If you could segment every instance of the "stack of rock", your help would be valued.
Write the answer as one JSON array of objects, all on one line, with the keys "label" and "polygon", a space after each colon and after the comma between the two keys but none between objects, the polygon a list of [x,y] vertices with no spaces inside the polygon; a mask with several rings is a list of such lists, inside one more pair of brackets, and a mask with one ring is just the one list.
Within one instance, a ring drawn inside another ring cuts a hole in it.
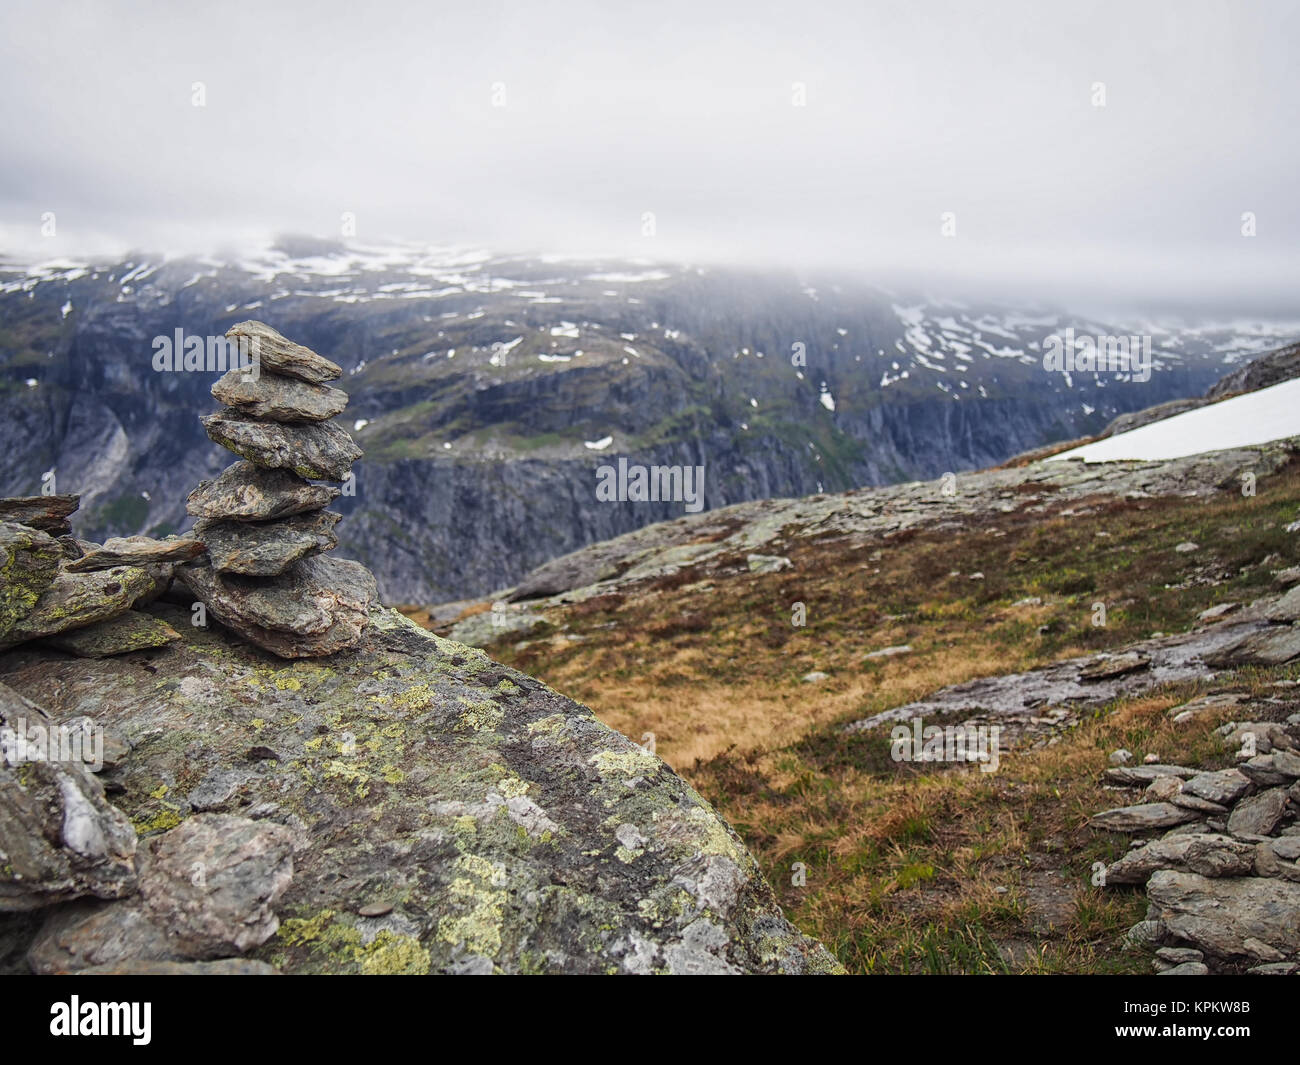
[{"label": "stack of rock", "polygon": [[209,437],[242,457],[214,480],[202,482],[188,498],[187,509],[196,518],[195,535],[208,547],[206,556],[177,570],[177,576],[219,621],[252,643],[285,658],[323,656],[354,645],[364,630],[377,589],[374,577],[359,563],[322,555],[338,544],[332,529],[342,516],[324,509],[341,491],[312,481],[347,481],[352,465],[362,454],[349,435],[330,420],[347,406],[347,393],[324,383],[342,376],[340,366],[287,339],[262,322],[247,322],[234,326],[226,335],[254,352],[253,366],[230,369],[210,390],[227,408],[201,419]]}]

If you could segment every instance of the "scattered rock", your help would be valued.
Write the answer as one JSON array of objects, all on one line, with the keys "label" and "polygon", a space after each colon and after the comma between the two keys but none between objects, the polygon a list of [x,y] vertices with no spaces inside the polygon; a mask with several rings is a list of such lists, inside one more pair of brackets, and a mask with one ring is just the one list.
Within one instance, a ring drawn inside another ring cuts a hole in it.
[{"label": "scattered rock", "polygon": [[1228,808],[1224,805],[1213,802],[1191,794],[1182,794],[1181,786],[1179,792],[1168,799],[1174,804],[1188,810],[1211,815],[1228,813]]},{"label": "scattered rock", "polygon": [[814,671],[802,676],[803,683],[818,683],[829,678],[829,674],[821,671]]},{"label": "scattered rock", "polygon": [[1216,605],[1200,612],[1198,619],[1204,621],[1208,621],[1217,620],[1240,609],[1240,604],[1235,602],[1228,602]]},{"label": "scattered rock", "polygon": [[1109,763],[1113,766],[1122,766],[1127,764],[1132,761],[1133,756],[1132,752],[1125,748],[1121,748],[1112,752],[1108,757]]},{"label": "scattered rock", "polygon": [[1148,919],[1139,922],[1132,926],[1125,935],[1125,945],[1131,949],[1145,947],[1163,942],[1167,937],[1168,933],[1164,921],[1157,919]]},{"label": "scattered rock", "polygon": [[[0,912],[29,910],[81,897],[117,898],[135,889],[136,834],[127,817],[106,801],[102,785],[80,762],[42,760],[13,763],[8,757],[0,758],[0,884]],[[29,728],[26,739],[30,744],[37,739]]]},{"label": "scattered rock", "polygon": [[863,659],[872,659],[884,657],[891,657],[911,653],[912,649],[909,645],[894,645],[874,650],[865,654]]},{"label": "scattered rock", "polygon": [[1248,969],[1247,974],[1264,975],[1291,975],[1300,971],[1300,962],[1274,962],[1261,964]]},{"label": "scattered rock", "polygon": [[1159,975],[1207,975],[1210,971],[1205,964],[1197,962],[1188,962],[1159,971]]},{"label": "scattered rock", "polygon": [[1292,588],[1276,602],[1265,610],[1265,617],[1272,621],[1283,622],[1294,622],[1300,620],[1300,586]]},{"label": "scattered rock", "polygon": [[1185,794],[1193,795],[1221,805],[1232,805],[1251,789],[1251,781],[1239,769],[1231,768],[1220,771],[1200,773],[1185,781],[1181,790]]},{"label": "scattered rock", "polygon": [[1169,947],[1162,947],[1156,951],[1156,958],[1172,965],[1184,964],[1190,962],[1202,962],[1204,958],[1203,952],[1189,948]]},{"label": "scattered rock", "polygon": [[248,461],[237,461],[215,479],[202,481],[187,499],[187,513],[200,519],[246,521],[263,521],[279,519],[325,507],[341,494],[334,487],[311,484],[287,470],[262,468]]},{"label": "scattered rock", "polygon": [[1264,787],[1289,784],[1300,777],[1300,754],[1288,750],[1276,749],[1270,753],[1253,757],[1240,765],[1240,771],[1255,784]]},{"label": "scattered rock", "polygon": [[1247,665],[1279,665],[1290,661],[1300,655],[1300,627],[1288,626],[1275,626],[1261,631],[1250,633],[1218,651],[1212,652],[1205,657],[1206,664],[1216,668],[1237,667]]},{"label": "scattered rock", "polygon": [[136,962],[205,960],[241,953],[265,942],[280,926],[273,908],[288,887],[293,874],[293,833],[282,825],[223,814],[198,814],[145,843],[140,854],[139,894],[113,902],[64,907],[54,911],[29,950],[28,961],[37,973],[77,972],[90,967]]},{"label": "scattered rock", "polygon": [[1274,584],[1283,587],[1288,587],[1296,584],[1300,584],[1300,566],[1296,567],[1290,567],[1277,571],[1274,575]]},{"label": "scattered rock", "polygon": [[1248,700],[1248,696],[1240,693],[1223,692],[1206,695],[1170,709],[1167,713],[1177,723],[1183,723],[1208,712],[1216,711],[1225,707],[1234,707]]},{"label": "scattered rock", "polygon": [[1188,833],[1155,840],[1130,851],[1107,868],[1105,878],[1107,885],[1143,883],[1158,870],[1170,868],[1193,872],[1209,877],[1242,876],[1250,874],[1256,859],[1256,851],[1253,845],[1234,840],[1227,836],[1203,833]]},{"label": "scattered rock", "polygon": [[1249,753],[1242,752],[1242,760],[1246,761],[1258,754],[1267,754],[1276,749],[1287,750],[1293,748],[1294,743],[1284,727],[1276,722],[1248,722],[1228,722],[1216,729],[1216,734],[1222,736],[1226,745],[1230,747],[1246,748]]},{"label": "scattered rock", "polygon": [[1179,777],[1167,775],[1157,778],[1148,785],[1144,792],[1145,800],[1149,802],[1176,801],[1183,787],[1183,782]]},{"label": "scattered rock", "polygon": [[1300,866],[1296,863],[1300,855],[1300,837],[1290,837],[1281,839],[1262,841],[1255,845],[1255,859],[1253,868],[1256,876],[1278,878],[1300,883]]},{"label": "scattered rock", "polygon": [[746,556],[749,572],[763,574],[780,572],[792,568],[792,563],[790,559],[783,556],[778,556],[755,554],[750,554]]},{"label": "scattered rock", "polygon": [[1105,770],[1104,779],[1106,783],[1119,786],[1136,787],[1145,787],[1160,777],[1173,776],[1185,779],[1189,779],[1198,775],[1198,770],[1180,766],[1156,763],[1137,766],[1120,766]]}]

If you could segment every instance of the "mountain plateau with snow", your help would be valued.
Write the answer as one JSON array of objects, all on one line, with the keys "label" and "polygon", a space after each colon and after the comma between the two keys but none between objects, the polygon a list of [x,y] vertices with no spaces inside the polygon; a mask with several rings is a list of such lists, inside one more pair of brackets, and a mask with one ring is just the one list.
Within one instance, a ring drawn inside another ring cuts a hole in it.
[{"label": "mountain plateau with snow", "polygon": [[[307,238],[285,238],[253,255],[173,258],[135,254],[115,262],[56,259],[33,265],[0,260],[0,495],[36,494],[46,484],[83,495],[81,535],[164,534],[189,527],[182,503],[189,486],[220,471],[221,455],[205,438],[197,417],[218,405],[208,393],[216,373],[155,370],[157,338],[221,336],[233,323],[256,318],[343,366],[350,425],[363,450],[353,496],[342,499],[341,550],[373,568],[389,601],[437,602],[502,588],[553,557],[685,512],[680,501],[602,503],[595,494],[597,468],[619,456],[644,465],[704,467],[704,506],[845,490],[985,467],[1046,444],[1098,434],[1116,416],[1201,393],[1227,372],[1299,335],[1300,322],[1101,321],[1058,309],[977,304],[885,289],[848,277],[639,262],[588,261],[394,245],[359,247]],[[1079,336],[1147,336],[1152,352],[1149,380],[1128,379],[1097,370],[1045,370],[1045,345],[1068,330]]]}]

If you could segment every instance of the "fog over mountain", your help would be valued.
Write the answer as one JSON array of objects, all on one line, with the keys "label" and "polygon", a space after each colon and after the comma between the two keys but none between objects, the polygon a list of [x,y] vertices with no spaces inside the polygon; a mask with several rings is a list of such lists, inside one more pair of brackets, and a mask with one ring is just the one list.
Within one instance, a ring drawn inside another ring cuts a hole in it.
[{"label": "fog over mountain", "polygon": [[[1070,302],[1124,299],[1258,312],[1283,310],[1300,274],[1300,219],[1292,192],[1300,151],[1292,126],[1300,76],[1291,55],[1300,13],[1291,3],[1093,3],[1080,8],[1029,3],[661,3],[645,9],[594,3],[354,6],[324,0],[309,15],[279,2],[192,9],[150,2],[115,5],[10,3],[0,15],[0,87],[7,113],[1,134],[0,247],[25,259],[100,251],[206,252],[251,246],[281,231],[480,245],[511,253],[605,254],[783,268],[850,268],[890,282],[927,278],[1019,300],[1029,289]],[[54,213],[55,236],[41,235],[46,213]]]}]

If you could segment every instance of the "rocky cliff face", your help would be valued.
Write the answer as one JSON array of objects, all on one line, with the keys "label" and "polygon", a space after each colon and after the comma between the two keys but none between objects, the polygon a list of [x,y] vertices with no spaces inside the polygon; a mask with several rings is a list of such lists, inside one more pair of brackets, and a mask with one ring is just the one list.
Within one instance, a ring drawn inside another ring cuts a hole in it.
[{"label": "rocky cliff face", "polygon": [[148,608],[184,635],[167,646],[92,662],[31,644],[0,656],[0,726],[69,723],[100,739],[98,777],[77,764],[18,760],[0,764],[0,833],[8,858],[0,880],[0,962],[8,971],[206,971],[315,973],[569,972],[574,973],[813,973],[840,969],[824,948],[791,928],[737,834],[665,763],[599,723],[589,711],[531,679],[377,608],[360,646],[325,659],[284,663],[215,628],[194,628],[188,605],[159,603]]},{"label": "rocky cliff face", "polygon": [[[852,488],[981,467],[1033,447],[1098,431],[1116,414],[1199,392],[1221,376],[1225,362],[1275,345],[1277,332],[1228,328],[1182,332],[894,295],[846,279],[438,254],[402,248],[359,250],[299,240],[244,261],[150,259],[0,270],[0,494],[32,495],[51,471],[59,490],[83,495],[82,536],[185,531],[189,524],[180,502],[189,486],[221,469],[197,422],[218,371],[156,371],[157,338],[221,336],[235,321],[258,317],[343,366],[356,439],[366,453],[352,494],[339,501],[341,550],[368,563],[389,601],[428,601],[489,592],[559,554],[684,512],[681,503],[601,503],[594,497],[596,467],[618,455],[640,464],[704,465],[704,506]],[[1042,369],[1043,338],[1069,326],[1093,334],[1153,332],[1156,359],[1149,382],[1120,382],[1105,374],[1048,374]]]}]

